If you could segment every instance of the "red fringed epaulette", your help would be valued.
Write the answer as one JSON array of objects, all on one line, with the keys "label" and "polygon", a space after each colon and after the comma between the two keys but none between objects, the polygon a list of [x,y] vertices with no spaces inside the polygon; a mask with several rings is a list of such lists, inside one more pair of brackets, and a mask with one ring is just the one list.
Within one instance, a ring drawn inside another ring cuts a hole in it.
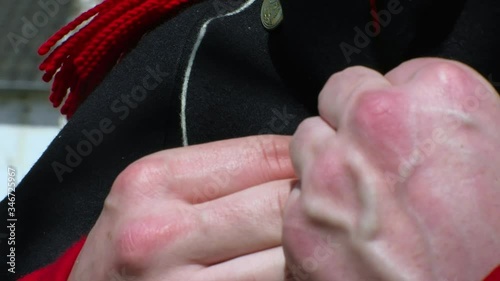
[{"label": "red fringed epaulette", "polygon": [[78,107],[103,79],[104,77],[119,60],[123,54],[130,50],[148,30],[165,20],[167,16],[180,9],[183,5],[195,1],[183,0],[104,0],[103,2],[81,15],[57,32],[40,47],[38,53],[44,55],[68,34],[74,30],[80,27],[78,31],[53,50],[40,66],[41,70],[45,72],[43,79],[46,83],[54,79],[50,99],[54,107],[59,107],[66,98],[60,112],[70,118]]}]

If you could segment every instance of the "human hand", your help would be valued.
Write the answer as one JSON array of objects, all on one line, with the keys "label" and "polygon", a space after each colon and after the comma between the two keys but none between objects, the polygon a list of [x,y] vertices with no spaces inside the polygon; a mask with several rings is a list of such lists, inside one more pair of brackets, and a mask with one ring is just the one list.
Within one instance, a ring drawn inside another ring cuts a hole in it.
[{"label": "human hand", "polygon": [[282,212],[294,180],[294,173],[289,156],[290,137],[280,136],[257,136],[164,151],[146,157],[132,164],[116,179],[99,218],[89,235],[70,276],[69,281],[155,281],[159,280],[216,281],[254,280],[281,281],[285,280],[285,262],[281,246]]},{"label": "human hand", "polygon": [[500,262],[500,176],[498,172],[500,165],[500,120],[500,100],[495,90],[475,71],[460,63],[438,59],[416,59],[403,64],[384,76],[368,68],[354,67],[332,76],[321,93],[319,99],[320,117],[309,119],[302,123],[292,139],[291,154],[300,183],[292,192],[285,210],[283,245],[288,265],[296,280],[330,281],[417,280],[462,281],[481,280]]}]

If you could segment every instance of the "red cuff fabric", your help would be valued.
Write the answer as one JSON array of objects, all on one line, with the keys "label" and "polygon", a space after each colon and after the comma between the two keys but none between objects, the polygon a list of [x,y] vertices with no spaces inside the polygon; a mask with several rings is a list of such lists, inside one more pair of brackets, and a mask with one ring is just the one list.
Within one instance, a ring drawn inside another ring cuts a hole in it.
[{"label": "red cuff fabric", "polygon": [[500,281],[500,265],[484,280],[485,281]]},{"label": "red cuff fabric", "polygon": [[24,276],[17,281],[67,281],[71,272],[73,266],[86,240],[86,237],[84,237],[63,254],[58,260],[53,263],[30,274]]}]

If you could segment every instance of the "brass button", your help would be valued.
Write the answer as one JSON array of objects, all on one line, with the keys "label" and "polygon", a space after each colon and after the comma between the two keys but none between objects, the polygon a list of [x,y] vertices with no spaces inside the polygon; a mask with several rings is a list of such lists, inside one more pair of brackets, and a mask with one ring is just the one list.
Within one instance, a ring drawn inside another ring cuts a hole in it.
[{"label": "brass button", "polygon": [[279,0],[264,0],[263,3],[261,11],[261,21],[264,27],[269,30],[275,29],[282,22],[283,18],[283,12],[281,4]]}]

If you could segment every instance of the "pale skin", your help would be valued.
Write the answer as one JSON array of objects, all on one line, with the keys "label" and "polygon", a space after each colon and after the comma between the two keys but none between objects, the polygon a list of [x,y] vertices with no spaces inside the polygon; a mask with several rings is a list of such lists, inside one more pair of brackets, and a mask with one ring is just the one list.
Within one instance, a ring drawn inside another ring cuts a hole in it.
[{"label": "pale skin", "polygon": [[438,59],[417,59],[400,65],[385,76],[363,67],[350,68],[334,75],[325,86],[319,97],[320,116],[305,120],[292,138],[283,136],[256,136],[164,151],[146,157],[128,167],[116,180],[106,201],[101,215],[91,232],[70,276],[70,281],[125,281],[190,280],[195,281],[254,280],[279,281],[288,280],[341,281],[372,280],[427,280],[460,281],[481,280],[500,263],[500,174],[496,172],[500,166],[500,132],[497,128],[500,117],[500,99],[489,83],[473,70],[462,64]]}]

